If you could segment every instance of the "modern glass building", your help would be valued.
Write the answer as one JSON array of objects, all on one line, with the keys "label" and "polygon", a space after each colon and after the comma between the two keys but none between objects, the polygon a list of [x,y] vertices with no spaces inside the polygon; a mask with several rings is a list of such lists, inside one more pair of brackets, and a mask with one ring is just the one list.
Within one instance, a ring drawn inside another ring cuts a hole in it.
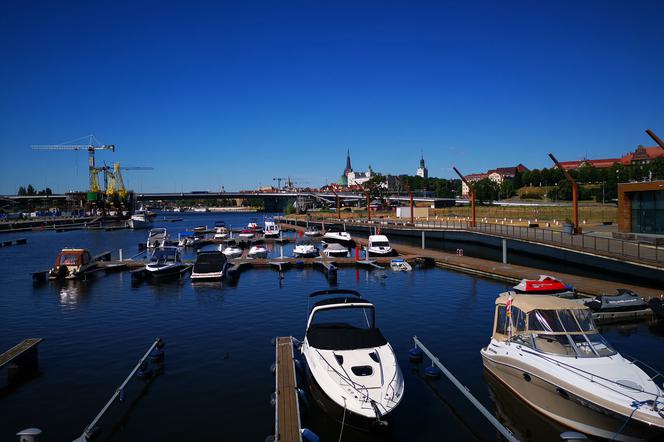
[{"label": "modern glass building", "polygon": [[618,189],[618,216],[619,230],[623,232],[652,234],[660,234],[664,235],[664,181],[652,181],[650,182],[627,183],[619,184]]}]

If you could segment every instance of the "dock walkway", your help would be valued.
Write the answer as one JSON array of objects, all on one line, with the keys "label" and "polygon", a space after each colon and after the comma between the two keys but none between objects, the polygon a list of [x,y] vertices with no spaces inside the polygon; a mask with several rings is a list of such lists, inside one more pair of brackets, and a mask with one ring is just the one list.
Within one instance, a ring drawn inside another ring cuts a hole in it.
[{"label": "dock walkway", "polygon": [[299,408],[292,337],[278,337],[276,340],[276,368],[275,379],[276,389],[275,432],[275,441],[286,442],[302,442]]},{"label": "dock walkway", "polygon": [[[618,288],[624,288],[634,291],[647,300],[660,295],[662,290],[586,277],[536,268],[502,263],[485,259],[459,255],[448,252],[399,244],[394,247],[406,259],[411,256],[432,258],[439,267],[500,280],[512,284],[516,283],[524,278],[533,279],[542,274],[554,276],[575,287],[579,294],[593,296],[604,294],[614,294]],[[304,231],[305,227],[284,223],[281,228],[299,231]],[[363,246],[367,244],[368,240],[360,237],[353,237],[356,243]],[[340,259],[336,259],[338,264]]]}]

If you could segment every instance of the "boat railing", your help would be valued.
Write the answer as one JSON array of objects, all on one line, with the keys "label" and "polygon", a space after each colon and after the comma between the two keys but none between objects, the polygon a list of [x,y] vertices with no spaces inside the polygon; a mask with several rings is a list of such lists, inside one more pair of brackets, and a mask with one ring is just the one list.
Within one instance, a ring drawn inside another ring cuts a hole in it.
[{"label": "boat railing", "polygon": [[[649,380],[651,380],[660,387],[664,388],[664,375],[656,369],[644,362],[632,356],[628,355],[623,355],[623,357],[635,365],[643,370],[646,374],[650,376]],[[656,378],[660,378],[660,382],[655,381]]]},{"label": "boat railing", "polygon": [[[622,388],[626,388],[638,393],[641,393],[653,396],[657,400],[660,396],[659,392],[656,393],[647,391],[640,388],[635,388],[624,384],[587,371],[558,360],[547,356],[539,352],[522,349],[524,352],[535,355],[555,364],[574,373],[582,375],[592,382],[596,382],[600,380],[616,386],[620,386]],[[615,389],[608,385],[602,385],[605,387],[613,391],[634,401],[636,399],[625,393],[616,389]],[[614,356],[606,356],[610,358]]]}]

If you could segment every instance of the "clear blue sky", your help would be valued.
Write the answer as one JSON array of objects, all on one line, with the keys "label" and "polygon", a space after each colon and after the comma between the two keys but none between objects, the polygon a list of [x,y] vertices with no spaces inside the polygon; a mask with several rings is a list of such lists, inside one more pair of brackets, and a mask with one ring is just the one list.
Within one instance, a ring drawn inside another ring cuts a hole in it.
[{"label": "clear blue sky", "polygon": [[233,2],[229,3],[85,1],[81,2],[5,0],[0,7],[0,115],[0,193],[15,193],[18,185],[50,186],[58,192],[87,186],[86,154],[82,152],[31,152],[30,144],[58,143],[93,132],[103,142],[117,144],[116,153],[101,152],[97,160],[155,167],[155,171],[126,172],[124,181],[138,191],[217,190],[222,184],[229,190],[272,184],[272,177],[289,176],[310,186],[337,179],[344,167],[346,148],[350,149],[354,168],[364,170],[369,163],[381,173],[414,173],[423,149],[431,176],[452,177],[452,164],[469,173],[521,162],[532,168],[550,166],[546,153],[553,150],[561,160],[621,155],[639,144],[653,145],[644,131],[647,127],[664,136],[664,1],[474,2]]}]

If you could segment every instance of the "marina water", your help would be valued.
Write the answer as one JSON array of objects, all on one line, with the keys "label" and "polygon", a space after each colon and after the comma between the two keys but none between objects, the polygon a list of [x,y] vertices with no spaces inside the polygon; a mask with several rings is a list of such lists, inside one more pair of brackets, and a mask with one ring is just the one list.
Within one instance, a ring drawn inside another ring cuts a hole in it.
[{"label": "marina water", "polygon": [[[77,438],[157,336],[166,340],[164,372],[151,381],[132,380],[124,404],[116,404],[101,422],[100,440],[128,441],[143,440],[263,440],[274,431],[274,410],[269,403],[275,380],[269,366],[274,362],[273,337],[290,335],[301,339],[305,330],[309,292],[330,287],[323,274],[310,268],[292,269],[280,276],[275,270],[256,269],[243,272],[236,287],[223,282],[192,285],[189,278],[133,286],[128,272],[99,276],[89,281],[33,283],[30,272],[48,269],[62,247],[85,247],[93,253],[123,249],[125,259],[138,253],[137,244],[146,241],[147,231],[88,231],[26,233],[28,245],[0,249],[2,268],[0,303],[0,349],[4,351],[27,337],[45,338],[39,349],[40,375],[14,389],[0,389],[0,440],[17,440],[14,433],[29,426],[43,429],[43,440],[71,440]],[[483,371],[479,350],[490,341],[495,296],[505,288],[502,283],[454,272],[416,267],[411,273],[381,272],[339,268],[338,287],[358,290],[376,305],[377,323],[394,348],[404,375],[406,387],[403,401],[391,416],[389,427],[379,435],[343,428],[342,441],[403,440],[495,440],[499,437],[476,410],[444,379],[430,383],[422,375],[428,361],[413,366],[407,359],[413,335],[417,335],[466,386],[522,440],[558,440],[561,430],[517,401]],[[663,327],[654,323],[604,327],[603,334],[616,349],[664,371]],[[229,227],[243,227],[256,214],[182,214],[165,214],[183,219],[177,222],[163,222],[160,213],[154,226],[166,227],[173,237],[189,228],[224,220]],[[302,423],[325,440],[338,440],[342,425],[320,413],[311,400]],[[271,245],[270,257],[278,257],[281,252],[278,245]],[[291,256],[293,243],[284,246],[284,255]]]}]

